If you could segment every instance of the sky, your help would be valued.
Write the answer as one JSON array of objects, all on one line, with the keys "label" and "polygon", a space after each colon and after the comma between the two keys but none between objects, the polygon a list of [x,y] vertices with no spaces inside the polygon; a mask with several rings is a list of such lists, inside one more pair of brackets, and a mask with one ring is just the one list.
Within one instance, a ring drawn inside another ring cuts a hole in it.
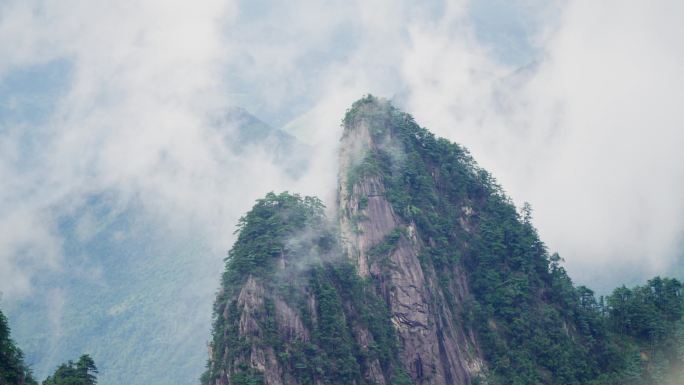
[{"label": "sky", "polygon": [[[6,302],[34,295],[32,282],[45,272],[64,269],[64,238],[58,220],[81,210],[94,194],[107,193],[121,212],[134,205],[145,219],[172,236],[200,233],[216,268],[231,245],[236,221],[265,192],[287,190],[318,196],[333,205],[341,117],[352,102],[367,93],[388,98],[433,132],[468,147],[479,164],[492,173],[518,206],[530,201],[534,209],[534,222],[551,252],[559,252],[573,280],[603,292],[617,285],[639,283],[656,274],[684,277],[684,115],[684,45],[683,2],[676,0],[616,0],[594,1],[490,0],[417,2],[380,0],[350,1],[148,1],[4,0],[0,3],[0,289]],[[257,147],[235,155],[211,120],[229,106],[241,106],[268,123],[291,133],[314,148],[312,165],[304,176],[296,180],[271,161],[267,149]],[[80,227],[84,241],[98,227],[85,216]],[[206,285],[219,285],[215,271]]]}]

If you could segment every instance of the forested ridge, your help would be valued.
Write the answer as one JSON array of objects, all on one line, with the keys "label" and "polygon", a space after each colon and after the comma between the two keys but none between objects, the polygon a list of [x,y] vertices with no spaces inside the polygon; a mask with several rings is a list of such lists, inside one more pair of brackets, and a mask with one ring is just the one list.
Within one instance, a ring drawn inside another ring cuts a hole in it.
[{"label": "forested ridge", "polygon": [[[426,246],[421,261],[441,273],[453,271],[450,267],[456,264],[466,269],[473,298],[464,314],[464,321],[472,323],[478,334],[488,365],[490,382],[505,384],[555,383],[560,384],[622,384],[684,383],[683,362],[682,284],[674,279],[655,278],[646,285],[631,289],[619,288],[606,298],[596,298],[590,288],[573,286],[557,254],[550,255],[531,223],[532,209],[527,203],[519,211],[489,173],[479,167],[464,148],[434,135],[416,124],[412,117],[396,109],[387,101],[369,96],[356,102],[344,117],[344,126],[351,129],[362,122],[369,127],[375,141],[383,144],[369,151],[361,163],[351,172],[350,179],[365,175],[381,175],[387,187],[386,195],[396,213],[417,226]],[[444,273],[440,278],[447,287],[451,277]]]},{"label": "forested ridge", "polygon": [[[501,384],[549,383],[554,384],[681,384],[684,355],[684,333],[682,283],[675,279],[656,277],[643,286],[616,288],[611,295],[597,298],[591,290],[582,286],[574,287],[555,254],[547,256],[543,278],[552,284],[537,292],[518,288],[529,284],[524,276],[500,278],[502,268],[478,267],[480,273],[473,277],[473,299],[463,319],[475,325],[484,345],[489,372],[480,383]],[[328,253],[335,247],[332,233],[297,244],[288,242],[288,235],[303,229],[306,223],[323,226],[322,205],[318,199],[283,193],[266,195],[240,222],[240,236],[227,261],[223,292],[217,301],[215,313],[228,316],[215,318],[213,347],[221,346],[233,358],[249,352],[250,344],[257,342],[239,334],[240,310],[233,290],[239,290],[250,275],[265,278],[270,290],[279,291],[307,313],[303,287],[311,291],[318,302],[317,308],[322,317],[314,328],[311,318],[304,321],[314,332],[310,342],[289,344],[278,335],[273,302],[266,301],[258,319],[264,334],[258,343],[271,345],[284,366],[292,368],[294,377],[302,383],[314,383],[317,377],[331,384],[364,383],[360,366],[367,365],[368,356],[378,357],[385,367],[395,371],[393,384],[411,384],[410,380],[396,364],[397,343],[386,308],[367,282],[358,278],[352,265],[342,260],[327,260],[318,253]],[[305,272],[291,273],[285,281],[276,276],[281,253],[291,253],[298,249],[310,256],[313,249],[315,259]],[[263,373],[249,366],[248,360],[237,366],[230,378],[230,384],[242,385],[263,384]],[[354,343],[352,325],[358,321],[367,325],[377,339],[372,346],[364,348]],[[203,379],[204,383],[213,383],[222,365],[214,363]],[[521,229],[534,239],[534,230],[524,218],[520,218]],[[381,255],[392,244],[395,234],[373,251]],[[554,299],[551,305],[538,302],[541,297]],[[357,310],[356,314],[347,312],[351,307]]]}]

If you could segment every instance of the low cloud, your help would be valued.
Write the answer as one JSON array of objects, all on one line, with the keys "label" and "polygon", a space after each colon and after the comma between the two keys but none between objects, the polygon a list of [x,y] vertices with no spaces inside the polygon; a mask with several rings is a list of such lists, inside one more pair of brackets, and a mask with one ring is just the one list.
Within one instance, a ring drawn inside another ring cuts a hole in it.
[{"label": "low cloud", "polygon": [[[344,111],[365,92],[391,98],[430,130],[468,147],[480,164],[492,172],[518,204],[528,200],[536,210],[534,222],[551,250],[562,254],[575,281],[602,289],[670,272],[681,264],[684,227],[684,153],[680,149],[684,116],[679,105],[684,98],[684,52],[678,39],[684,32],[678,17],[684,10],[677,0],[651,2],[515,1],[506,6],[519,10],[503,24],[511,28],[486,35],[484,23],[496,3],[490,0],[423,3],[384,0],[319,2],[306,0],[275,4],[247,1],[124,1],[104,2],[7,1],[0,5],[0,83],[6,84],[20,68],[42,68],[58,62],[69,82],[57,82],[41,119],[0,120],[0,288],[9,300],[31,295],[32,282],[43,270],[60,270],[64,256],[58,220],[79,210],[94,195],[106,193],[121,211],[134,202],[145,223],[156,224],[171,237],[199,233],[211,252],[196,263],[207,276],[187,290],[210,294],[217,285],[221,261],[233,240],[231,234],[240,215],[269,190],[287,190],[321,197],[332,207],[337,175],[337,153]],[[309,171],[296,181],[271,161],[269,150],[257,147],[234,155],[213,123],[215,114],[232,105],[240,105],[313,146]],[[83,216],[79,232],[87,238],[94,217]],[[0,102],[0,108],[13,108],[17,102]],[[0,95],[13,94],[0,86]]]},{"label": "low cloud", "polygon": [[647,5],[634,2],[565,3],[556,26],[550,27],[542,43],[543,54],[533,65],[513,71],[480,55],[467,55],[478,50],[465,49],[458,39],[440,39],[445,33],[419,29],[415,36],[415,54],[407,56],[406,69],[414,91],[407,104],[418,120],[438,133],[468,146],[481,164],[493,172],[517,203],[529,200],[535,208],[535,222],[549,247],[560,252],[575,280],[603,290],[622,283],[633,283],[655,274],[673,274],[671,269],[682,255],[684,200],[684,156],[677,145],[683,140],[684,114],[677,104],[683,97],[684,51],[674,38],[683,32],[672,10],[683,6],[665,1]]},{"label": "low cloud", "polygon": [[[345,59],[317,68],[318,85],[310,93],[321,95],[308,112],[292,121],[290,129],[307,128],[317,144],[333,143],[332,118],[340,115],[353,99],[367,92],[391,97],[433,132],[469,147],[480,164],[490,170],[519,205],[529,200],[535,209],[535,223],[550,249],[561,253],[575,281],[605,291],[619,284],[634,284],[653,275],[683,274],[673,268],[681,266],[684,204],[684,156],[679,149],[684,118],[677,101],[682,100],[684,51],[675,39],[684,32],[672,10],[683,7],[667,0],[648,5],[612,1],[594,5],[579,1],[559,2],[520,2],[515,4],[531,26],[525,26],[525,36],[512,37],[528,45],[527,51],[536,53],[525,66],[497,55],[496,41],[481,40],[472,12],[473,2],[447,3],[421,7],[377,2],[359,6],[355,29],[361,36]],[[377,9],[392,9],[391,17],[379,17]]]}]

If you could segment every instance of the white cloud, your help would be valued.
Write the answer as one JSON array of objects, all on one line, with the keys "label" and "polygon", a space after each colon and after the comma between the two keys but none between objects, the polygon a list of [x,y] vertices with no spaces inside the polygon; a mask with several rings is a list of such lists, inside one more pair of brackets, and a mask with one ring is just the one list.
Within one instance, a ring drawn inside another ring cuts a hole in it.
[{"label": "white cloud", "polygon": [[[246,186],[248,191],[231,189],[231,185],[248,177],[255,167],[277,177],[278,173],[248,159],[238,159],[224,148],[225,144],[208,123],[210,114],[228,103],[221,81],[222,67],[227,57],[221,26],[233,20],[235,9],[231,3],[212,1],[191,5],[185,2],[14,2],[3,5],[0,22],[1,55],[0,75],[18,67],[64,58],[71,63],[73,80],[47,123],[32,127],[12,125],[3,131],[1,172],[5,181],[12,181],[0,191],[1,224],[16,229],[1,236],[5,243],[15,244],[28,234],[17,234],[22,228],[15,225],[19,219],[35,224],[33,228],[25,228],[32,238],[56,238],[54,227],[39,218],[63,215],[92,193],[113,190],[124,200],[134,196],[143,200],[153,214],[173,213],[171,222],[194,218],[229,234],[238,213],[228,204],[241,193],[255,195],[268,188],[262,183]],[[25,291],[31,278],[31,269],[24,265],[20,280],[2,280],[2,289],[9,293]],[[4,260],[15,260],[17,248],[5,247],[0,253]],[[60,255],[59,242],[51,242],[52,249],[44,255]],[[33,152],[27,154],[26,140],[31,140]],[[2,272],[21,268],[12,264]],[[225,239],[217,248],[228,248]],[[204,191],[204,196],[199,200],[196,191]],[[227,174],[225,170],[232,167],[235,171]]]},{"label": "white cloud", "polygon": [[570,1],[564,5],[557,25],[549,25],[543,47],[545,54],[535,65],[515,72],[494,62],[461,34],[455,37],[439,29],[416,29],[413,50],[406,56],[405,67],[412,94],[408,105],[419,121],[439,133],[468,146],[482,165],[491,170],[517,201],[529,200],[536,209],[536,223],[544,240],[565,257],[572,276],[578,281],[604,290],[626,281],[640,280],[655,274],[666,274],[682,253],[679,249],[684,231],[682,216],[684,212],[684,154],[679,150],[684,124],[684,113],[678,105],[683,96],[684,48],[676,40],[684,31],[677,19],[682,7],[676,2],[596,2]]},{"label": "white cloud", "polygon": [[0,251],[0,277],[2,298],[12,298],[30,293],[32,288],[31,281],[33,275],[47,270],[59,268],[61,260],[60,250],[62,242],[54,233],[50,218],[38,212],[25,208],[16,208],[0,222]]},{"label": "white cloud", "polygon": [[[547,2],[522,0],[515,3],[529,20],[517,20],[529,36],[517,36],[517,44],[529,44],[544,54],[522,70],[498,59],[496,41],[479,41],[469,1],[416,4],[406,1],[338,1],[323,5],[315,1],[278,3],[206,1],[195,3],[151,0],[99,2],[65,1],[11,1],[0,4],[0,81],[15,69],[62,59],[70,64],[70,83],[47,120],[0,128],[0,289],[13,298],[30,293],[32,277],[43,268],[59,269],[63,241],[57,234],[56,219],[77,209],[91,193],[109,190],[124,208],[129,199],[139,201],[147,214],[177,235],[191,230],[205,235],[215,254],[202,261],[218,267],[237,219],[265,191],[288,189],[333,200],[340,119],[351,102],[367,92],[389,97],[396,96],[421,125],[470,148],[478,161],[492,172],[517,202],[531,201],[543,240],[565,257],[574,279],[592,286],[612,286],[626,280],[666,272],[675,261],[683,232],[684,160],[679,148],[684,120],[680,105],[684,88],[681,15],[683,7],[676,1]],[[309,173],[296,183],[270,162],[267,150],[255,148],[239,156],[231,153],[208,119],[216,111],[236,102],[314,143],[315,160]],[[615,274],[607,279],[594,273],[609,270]],[[78,230],[88,235],[86,217]]]},{"label": "white cloud", "polygon": [[[538,222],[542,234],[550,244],[567,254],[569,266],[579,273],[587,273],[589,279],[577,277],[589,283],[599,280],[602,274],[589,272],[629,270],[632,279],[654,274],[669,274],[668,268],[683,252],[678,249],[684,232],[684,199],[684,154],[677,145],[683,141],[684,113],[679,102],[684,96],[684,48],[676,39],[684,30],[676,15],[684,11],[682,3],[662,1],[650,3],[613,1],[598,3],[576,2],[568,5],[558,31],[550,42],[547,62],[543,62],[526,92],[525,98],[541,103],[536,114],[548,113],[550,102],[558,105],[561,111],[554,128],[549,125],[545,135],[561,135],[550,142],[544,158],[536,159],[539,176],[535,187],[522,190],[536,202]],[[616,282],[618,277],[607,280]]]}]

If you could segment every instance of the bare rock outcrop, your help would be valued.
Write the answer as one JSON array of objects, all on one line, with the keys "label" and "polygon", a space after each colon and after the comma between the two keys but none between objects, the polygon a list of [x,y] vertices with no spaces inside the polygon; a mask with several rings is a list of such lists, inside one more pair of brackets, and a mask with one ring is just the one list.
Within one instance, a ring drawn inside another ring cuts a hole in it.
[{"label": "bare rock outcrop", "polygon": [[[351,122],[346,128],[341,144],[338,200],[342,237],[349,257],[356,262],[359,274],[374,280],[381,295],[385,300],[392,314],[392,320],[401,342],[401,361],[415,384],[451,385],[471,383],[471,379],[483,369],[483,362],[474,333],[462,324],[457,309],[450,309],[444,296],[450,296],[458,305],[468,294],[468,286],[464,274],[457,270],[452,272],[456,284],[446,289],[439,284],[435,272],[421,264],[419,257],[422,247],[414,223],[405,223],[394,211],[386,196],[386,189],[382,176],[372,172],[361,175],[357,170],[369,151],[390,151],[400,159],[400,146],[394,144],[390,131],[380,127],[373,127],[373,119]],[[373,248],[383,243],[390,234],[397,231],[400,235],[387,255],[379,257],[372,255]]]}]

